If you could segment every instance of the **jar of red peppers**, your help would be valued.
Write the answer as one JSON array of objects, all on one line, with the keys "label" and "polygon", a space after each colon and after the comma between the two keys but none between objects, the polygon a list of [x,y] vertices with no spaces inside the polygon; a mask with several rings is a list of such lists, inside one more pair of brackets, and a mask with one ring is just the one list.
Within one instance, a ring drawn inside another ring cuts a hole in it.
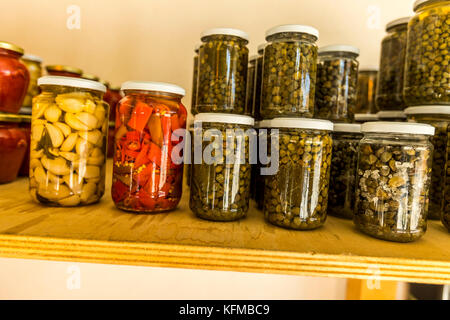
[{"label": "jar of red peppers", "polygon": [[21,121],[20,116],[11,114],[0,114],[0,183],[7,183],[16,179],[24,158],[28,145],[26,135],[23,130],[18,126]]},{"label": "jar of red peppers", "polygon": [[[20,119],[19,127],[21,128],[25,135],[28,147],[30,145],[31,131],[31,115],[19,115]],[[20,176],[29,176],[30,153],[30,148],[27,148],[26,151],[19,173]]]},{"label": "jar of red peppers", "polygon": [[166,211],[176,208],[181,198],[183,171],[183,156],[178,150],[182,149],[180,143],[184,144],[182,129],[186,129],[187,112],[181,101],[186,91],[177,85],[155,82],[126,82],[122,86],[125,96],[119,103],[117,107],[115,138],[115,147],[112,192],[112,197],[117,207],[126,211],[152,213]]},{"label": "jar of red peppers", "polygon": [[6,42],[0,42],[0,111],[10,113],[18,113],[21,107],[27,92],[29,81],[29,73],[25,65],[20,60],[20,58],[24,53],[23,49],[13,44]]},{"label": "jar of red peppers", "polygon": [[45,67],[48,74],[48,75],[55,76],[59,76],[72,77],[81,78],[83,72],[81,69],[73,67],[61,65],[49,65]]}]

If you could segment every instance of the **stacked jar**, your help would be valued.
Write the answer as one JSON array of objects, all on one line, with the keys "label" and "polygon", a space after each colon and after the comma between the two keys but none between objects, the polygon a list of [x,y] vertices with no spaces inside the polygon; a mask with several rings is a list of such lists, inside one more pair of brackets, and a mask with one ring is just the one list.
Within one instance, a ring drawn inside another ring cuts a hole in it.
[{"label": "stacked jar", "polygon": [[193,74],[191,100],[191,114],[194,115],[198,113],[197,110],[196,105],[197,103],[198,81],[199,53],[200,45],[196,45],[194,52],[195,53],[193,61]]},{"label": "stacked jar", "polygon": [[345,122],[349,123],[354,122],[354,111],[356,104],[356,97],[358,77],[358,68],[359,64],[356,59],[359,55],[359,49],[351,46],[343,45],[334,45],[330,46],[319,48],[319,59],[317,71],[317,84],[315,100],[316,106],[316,117],[336,122]]},{"label": "stacked jar", "polygon": [[435,128],[427,124],[380,122],[363,123],[361,130],[364,136],[359,145],[356,199],[354,215],[354,221],[358,229],[365,233],[377,238],[400,242],[410,242],[418,239],[425,233],[427,226],[428,202],[429,188],[431,180],[431,167],[433,147],[429,139],[434,134]]},{"label": "stacked jar", "polygon": [[247,113],[246,115],[251,115],[249,116],[255,117],[254,110],[255,85],[256,81],[256,72],[258,55],[252,55],[249,59],[248,69],[247,76],[246,100],[246,107],[245,109]]},{"label": "stacked jar", "polygon": [[258,121],[262,120],[261,113],[260,114],[261,106],[261,96],[262,82],[263,68],[263,64],[264,50],[267,44],[265,43],[258,46],[258,57],[256,61],[256,70],[254,88],[254,92],[253,105],[252,107],[254,118]]},{"label": "stacked jar", "polygon": [[181,145],[186,127],[187,112],[181,101],[185,93],[184,89],[173,84],[154,82],[140,82],[131,81],[123,83],[121,89],[126,96],[118,103],[115,132],[115,151],[113,165],[112,198],[117,208],[128,211],[139,213],[154,213],[172,210],[176,208],[181,198],[183,175],[183,157]]},{"label": "stacked jar", "polygon": [[387,24],[386,29],[387,34],[382,41],[381,46],[380,67],[380,71],[378,75],[378,84],[376,92],[376,105],[379,110],[384,111],[388,111],[403,110],[406,106],[403,95],[404,74],[404,70],[406,54],[407,32],[407,28],[410,17],[406,17],[395,20]]},{"label": "stacked jar", "polygon": [[47,65],[46,68],[47,74],[51,76],[59,76],[70,77],[81,78],[83,73],[81,69],[74,67],[62,65]]},{"label": "stacked jar", "polygon": [[31,109],[32,105],[32,101],[33,97],[39,95],[39,88],[37,84],[37,80],[42,76],[42,59],[36,55],[24,54],[21,59],[27,68],[30,76],[29,84],[26,96],[23,103],[23,108]]},{"label": "stacked jar", "polygon": [[38,83],[42,92],[33,99],[30,150],[30,192],[33,199],[37,202],[52,206],[75,206],[91,204],[99,201],[105,190],[106,153],[106,141],[108,126],[108,118],[109,106],[101,99],[106,89],[101,83],[88,80],[69,77],[53,76],[39,78]]},{"label": "stacked jar", "polygon": [[263,209],[265,177],[266,176],[261,174],[261,169],[265,167],[269,164],[269,160],[270,152],[268,146],[268,139],[270,136],[270,126],[271,120],[263,120],[255,124],[255,129],[257,133],[258,139],[257,146],[258,144],[258,154],[260,155],[260,159],[258,161],[254,166],[254,170],[252,172],[252,179],[254,182],[254,186],[252,190],[258,209],[261,210]]},{"label": "stacked jar", "polygon": [[355,114],[375,114],[379,111],[376,105],[376,94],[378,71],[378,67],[364,67],[360,68],[358,76],[357,103],[356,103]]}]

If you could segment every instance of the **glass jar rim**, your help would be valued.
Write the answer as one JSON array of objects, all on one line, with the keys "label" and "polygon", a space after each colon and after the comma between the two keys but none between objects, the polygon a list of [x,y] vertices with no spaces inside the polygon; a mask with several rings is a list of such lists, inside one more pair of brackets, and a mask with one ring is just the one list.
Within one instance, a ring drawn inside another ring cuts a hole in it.
[{"label": "glass jar rim", "polygon": [[410,107],[406,109],[405,110],[405,114],[408,115],[429,114],[442,114],[449,115],[450,113],[450,106],[440,105],[429,105],[427,106],[420,106]]},{"label": "glass jar rim", "polygon": [[359,56],[360,52],[359,48],[349,45],[330,45],[319,48],[318,53],[320,55],[324,54],[339,53],[350,53]]},{"label": "glass jar rim", "polygon": [[264,53],[264,50],[268,44],[267,42],[265,43],[261,43],[263,44],[258,45],[257,50],[258,54],[261,55]]},{"label": "glass jar rim", "polygon": [[60,76],[45,76],[38,79],[38,86],[47,85],[64,86],[84,89],[88,89],[105,93],[107,88],[99,82],[94,81],[81,78],[66,77]]},{"label": "glass jar rim", "polygon": [[21,58],[21,59],[34,62],[41,63],[43,62],[43,59],[40,57],[35,55],[29,54],[24,54]]},{"label": "glass jar rim", "polygon": [[307,118],[287,118],[282,117],[278,118],[271,119],[270,126],[271,128],[275,128],[306,129],[316,130],[333,131],[333,124],[331,121],[319,119]]},{"label": "glass jar rim", "polygon": [[25,54],[24,53],[24,49],[14,44],[4,41],[0,41],[0,49],[4,49],[7,50],[12,51],[21,55]]},{"label": "glass jar rim", "polygon": [[391,29],[398,26],[403,25],[407,25],[411,18],[410,16],[408,17],[404,17],[397,19],[394,20],[390,22],[386,25],[386,32],[387,32]]},{"label": "glass jar rim", "polygon": [[377,115],[380,120],[383,119],[391,118],[406,119],[406,115],[405,112],[401,111],[391,111],[385,110],[387,111],[379,111],[377,114]]},{"label": "glass jar rim", "polygon": [[287,24],[289,25],[282,25],[276,26],[266,31],[266,40],[270,37],[276,34],[283,33],[299,33],[308,34],[313,36],[318,39],[319,39],[319,31],[315,28],[311,26],[305,25]]},{"label": "glass jar rim", "polygon": [[424,6],[425,6],[430,3],[435,2],[441,2],[446,0],[416,0],[414,4],[413,5],[413,11],[415,12]]},{"label": "glass jar rim", "polygon": [[359,113],[355,114],[355,121],[376,121],[378,120],[378,116],[376,114],[364,113]]},{"label": "glass jar rim", "polygon": [[14,114],[4,113],[0,113],[0,122],[20,123],[23,121],[23,115]]},{"label": "glass jar rim", "polygon": [[66,72],[76,74],[81,76],[83,73],[83,71],[81,69],[74,67],[62,65],[47,65],[46,68],[47,72],[55,72],[53,71],[62,72]]},{"label": "glass jar rim", "polygon": [[168,93],[178,95],[184,98],[185,94],[185,89],[177,85],[169,83],[158,82],[144,81],[127,81],[122,84],[121,89],[122,91],[129,90],[137,90]]},{"label": "glass jar rim", "polygon": [[367,122],[362,124],[361,129],[361,133],[368,133],[391,134],[401,134],[422,135],[426,135],[433,136],[435,132],[435,128],[431,125],[425,124],[406,122],[385,122],[379,121],[377,122]]},{"label": "glass jar rim", "polygon": [[214,28],[203,31],[201,34],[201,40],[204,41],[204,38],[215,35],[225,35],[238,37],[248,42],[249,40],[249,35],[245,32],[241,30],[232,28]]},{"label": "glass jar rim", "polygon": [[254,118],[249,116],[233,114],[225,113],[200,113],[195,115],[194,119],[194,123],[217,123],[236,124],[254,126]]}]

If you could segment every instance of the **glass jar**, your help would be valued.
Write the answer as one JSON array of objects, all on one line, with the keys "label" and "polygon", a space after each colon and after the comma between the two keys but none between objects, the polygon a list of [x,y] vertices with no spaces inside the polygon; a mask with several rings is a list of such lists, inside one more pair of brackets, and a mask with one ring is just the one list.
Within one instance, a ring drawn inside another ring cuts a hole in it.
[{"label": "glass jar", "polygon": [[358,174],[354,222],[359,230],[376,238],[399,242],[410,242],[418,239],[425,233],[427,226],[428,202],[429,187],[431,178],[431,166],[433,147],[429,139],[434,133],[434,129],[431,125],[411,123],[374,122],[362,124],[362,130],[364,137],[360,143],[358,166]]},{"label": "glass jar", "polygon": [[105,187],[106,153],[109,106],[101,99],[106,89],[101,83],[83,79],[55,76],[44,76],[37,81],[42,92],[33,99],[31,131],[30,168],[30,194],[35,201],[51,206],[58,206],[67,207],[91,204],[98,202],[104,193]]},{"label": "glass jar", "polygon": [[359,114],[355,114],[355,123],[360,123],[369,122],[378,121],[379,119],[377,114],[371,114],[361,113],[357,113]]},{"label": "glass jar", "polygon": [[6,183],[14,181],[17,177],[28,147],[26,133],[18,126],[22,119],[17,115],[0,113],[0,155],[1,153],[0,162],[0,184]]},{"label": "glass jar", "polygon": [[107,158],[111,158],[114,156],[115,146],[115,140],[114,142],[115,136],[115,122],[113,121],[109,121],[108,127],[109,125],[107,144]]},{"label": "glass jar", "polygon": [[278,150],[279,160],[279,168],[277,174],[265,176],[264,213],[266,220],[273,224],[281,227],[299,230],[308,230],[318,228],[324,224],[327,216],[327,208],[332,150],[332,140],[329,132],[333,130],[333,123],[329,121],[304,118],[276,118],[271,121],[271,136],[278,136],[279,145],[271,145],[271,161],[276,161],[273,156]]},{"label": "glass jar", "polygon": [[377,113],[377,116],[380,121],[400,122],[405,122],[407,118],[406,117],[405,113],[402,111],[381,111]]},{"label": "glass jar", "polygon": [[246,101],[245,114],[254,117],[254,97],[255,93],[254,90],[255,86],[256,68],[256,63],[258,56],[259,55],[252,55],[249,59],[247,78],[246,99]]},{"label": "glass jar", "polygon": [[172,210],[176,208],[181,198],[183,174],[183,156],[180,152],[178,144],[184,144],[183,134],[186,127],[187,112],[181,101],[185,94],[185,89],[172,84],[155,82],[135,82],[130,81],[124,83],[121,88],[126,96],[119,102],[115,133],[115,147],[112,192],[112,197],[117,207],[123,210],[140,213],[154,213]]},{"label": "glass jar", "polygon": [[269,119],[282,116],[291,117],[313,117],[314,113],[314,103],[316,82],[317,62],[318,49],[316,43],[320,33],[315,29],[309,26],[293,25],[283,25],[271,29],[266,32],[266,39],[269,43],[264,50],[263,75],[261,110],[261,116],[265,119]]},{"label": "glass jar", "polygon": [[39,95],[39,88],[37,85],[37,81],[42,75],[42,58],[32,55],[26,54],[22,56],[21,60],[27,68],[29,73],[30,78],[26,96],[23,102],[23,107],[31,108],[32,102],[33,97]]},{"label": "glass jar", "polygon": [[356,104],[355,113],[370,113],[374,114],[379,111],[376,105],[376,94],[377,82],[378,70],[374,67],[368,68],[360,69],[358,76],[357,103]]},{"label": "glass jar", "polygon": [[403,95],[404,69],[406,53],[407,31],[407,27],[410,17],[406,17],[395,20],[387,24],[386,29],[387,34],[383,39],[381,44],[380,71],[378,75],[378,84],[376,94],[376,104],[378,109],[383,111],[388,110],[403,110],[406,106]]},{"label": "glass jar", "polygon": [[450,142],[450,137],[448,133],[450,129],[450,106],[419,106],[417,107],[410,107],[405,110],[409,121],[428,124],[432,125],[435,129],[435,135],[430,139],[434,147],[432,166],[432,173],[429,199],[430,198],[428,218],[436,220],[440,219],[445,208],[444,200],[445,196],[446,182],[444,178],[446,173],[446,159],[448,156],[447,146]]},{"label": "glass jar", "polygon": [[[256,165],[253,166],[255,167],[254,174],[252,171],[252,177],[255,176],[254,189],[255,195],[255,199],[257,206],[258,210],[263,210],[264,206],[265,179],[266,176],[261,174],[261,168],[265,167],[268,163],[262,163],[260,157],[258,157],[258,161]],[[255,125],[258,135],[258,154],[261,154],[260,148],[261,150],[264,146],[260,144],[260,141],[268,141],[270,134],[271,120],[263,120],[258,122],[257,126]],[[267,151],[265,153],[269,159],[270,155],[269,144],[267,144],[266,147]]]},{"label": "glass jar", "polygon": [[246,131],[253,127],[254,121],[252,117],[241,115],[201,113],[195,116],[194,125],[194,158],[191,181],[190,208],[199,218],[215,221],[231,221],[240,219],[245,217],[249,208],[251,171],[250,158],[250,138]]},{"label": "glass jar", "polygon": [[116,119],[117,110],[117,106],[119,102],[122,98],[123,97],[120,90],[120,87],[114,86],[108,86],[104,85],[108,88],[103,98],[105,102],[107,102],[110,107],[110,112],[109,121],[115,121]]},{"label": "glass jar", "polygon": [[450,104],[450,56],[449,52],[450,34],[450,1],[446,0],[417,0],[414,5],[414,10],[416,14],[409,22],[405,71],[404,94],[407,106],[419,105]]},{"label": "glass jar", "polygon": [[191,154],[190,163],[186,163],[185,165],[186,175],[186,182],[189,187],[191,183],[192,171],[193,162],[194,152],[194,147],[193,143],[194,131],[194,125],[192,121],[191,120],[191,124],[188,126],[188,130],[190,137],[190,146],[187,146],[189,151]]},{"label": "glass jar", "polygon": [[316,106],[315,111],[318,118],[329,120],[336,122],[346,122],[350,123],[354,121],[354,111],[356,103],[356,97],[359,62],[356,60],[359,55],[359,49],[351,46],[343,45],[333,45],[325,47],[319,49],[319,57],[317,69],[317,84],[315,100]]},{"label": "glass jar", "polygon": [[61,65],[49,65],[45,67],[48,75],[53,76],[59,76],[70,77],[81,78],[83,72],[81,69],[73,67]]},{"label": "glass jar", "polygon": [[23,49],[13,44],[6,42],[0,42],[0,112],[11,113],[18,113],[22,105],[27,92],[30,76],[26,67],[20,60],[20,58],[23,54]]},{"label": "glass jar", "polygon": [[256,68],[254,88],[253,109],[253,113],[255,120],[260,121],[262,120],[261,113],[260,114],[261,104],[261,92],[262,86],[263,64],[263,60],[264,50],[267,45],[267,43],[265,43],[258,46],[258,57],[256,63]]},{"label": "glass jar", "polygon": [[195,52],[193,64],[194,65],[193,70],[192,90],[191,105],[191,114],[194,115],[198,113],[196,105],[197,103],[198,82],[198,77],[199,53],[200,45],[195,46]]},{"label": "glass jar", "polygon": [[236,29],[220,28],[208,30],[202,33],[201,37],[202,43],[199,53],[199,69],[197,97],[197,112],[201,113],[214,112],[218,112],[240,114],[244,114],[246,105],[246,87],[248,60],[248,35],[244,32]]},{"label": "glass jar", "polygon": [[332,136],[333,142],[329,195],[328,212],[330,215],[348,219],[352,219],[353,217],[355,206],[356,183],[358,156],[359,143],[362,137],[360,124],[335,124]]},{"label": "glass jar", "polygon": [[448,127],[447,136],[449,137],[447,141],[447,147],[446,154],[447,154],[446,158],[445,173],[444,180],[445,178],[445,184],[443,204],[443,208],[441,220],[444,225],[448,230],[450,233],[450,126]]},{"label": "glass jar", "polygon": [[31,116],[29,115],[19,115],[20,120],[19,127],[21,128],[25,135],[28,147],[26,149],[25,155],[20,168],[19,172],[19,176],[29,176],[30,153],[30,149],[29,147],[31,143],[30,138],[31,140]]}]

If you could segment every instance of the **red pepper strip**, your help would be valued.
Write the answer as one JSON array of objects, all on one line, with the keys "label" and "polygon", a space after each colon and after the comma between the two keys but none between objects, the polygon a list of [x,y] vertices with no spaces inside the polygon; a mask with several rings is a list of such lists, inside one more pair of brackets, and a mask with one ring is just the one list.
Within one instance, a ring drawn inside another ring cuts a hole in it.
[{"label": "red pepper strip", "polygon": [[163,111],[168,112],[171,110],[165,105],[160,103],[157,103],[155,106],[155,112],[158,113],[162,113]]},{"label": "red pepper strip", "polygon": [[138,131],[142,132],[148,121],[154,109],[150,107],[142,101],[138,101],[132,113],[131,119],[129,120],[128,125],[130,127]]},{"label": "red pepper strip", "polygon": [[166,114],[161,117],[161,122],[163,134],[163,142],[166,146],[167,145],[171,142],[171,118],[169,114]]},{"label": "red pepper strip", "polygon": [[148,163],[150,161],[147,157],[147,155],[149,148],[150,148],[148,144],[143,144],[142,148],[139,154],[136,159],[135,164],[135,168],[138,168],[143,165]]},{"label": "red pepper strip", "polygon": [[128,193],[128,189],[126,185],[122,182],[119,180],[118,180],[114,182],[112,186],[112,197],[115,203],[122,201],[126,197]]},{"label": "red pepper strip", "polygon": [[186,108],[181,104],[179,104],[178,115],[179,120],[179,124],[180,128],[186,128],[187,112]]},{"label": "red pepper strip", "polygon": [[156,201],[146,192],[144,190],[140,190],[138,194],[139,201],[142,206],[146,208],[144,209],[152,210],[154,209],[156,205]]},{"label": "red pepper strip", "polygon": [[126,156],[133,159],[134,160],[136,159],[139,154],[139,152],[127,149],[126,149],[124,153],[125,153],[125,157]]},{"label": "red pepper strip", "polygon": [[173,114],[171,118],[171,130],[174,131],[180,128],[178,116],[177,114]]},{"label": "red pepper strip", "polygon": [[126,133],[126,140],[131,141],[140,141],[141,137],[141,136],[140,132],[136,131],[130,131]]},{"label": "red pepper strip", "polygon": [[162,157],[161,149],[155,143],[151,142],[148,154],[148,159],[154,163],[159,166],[161,166],[161,155]]}]

